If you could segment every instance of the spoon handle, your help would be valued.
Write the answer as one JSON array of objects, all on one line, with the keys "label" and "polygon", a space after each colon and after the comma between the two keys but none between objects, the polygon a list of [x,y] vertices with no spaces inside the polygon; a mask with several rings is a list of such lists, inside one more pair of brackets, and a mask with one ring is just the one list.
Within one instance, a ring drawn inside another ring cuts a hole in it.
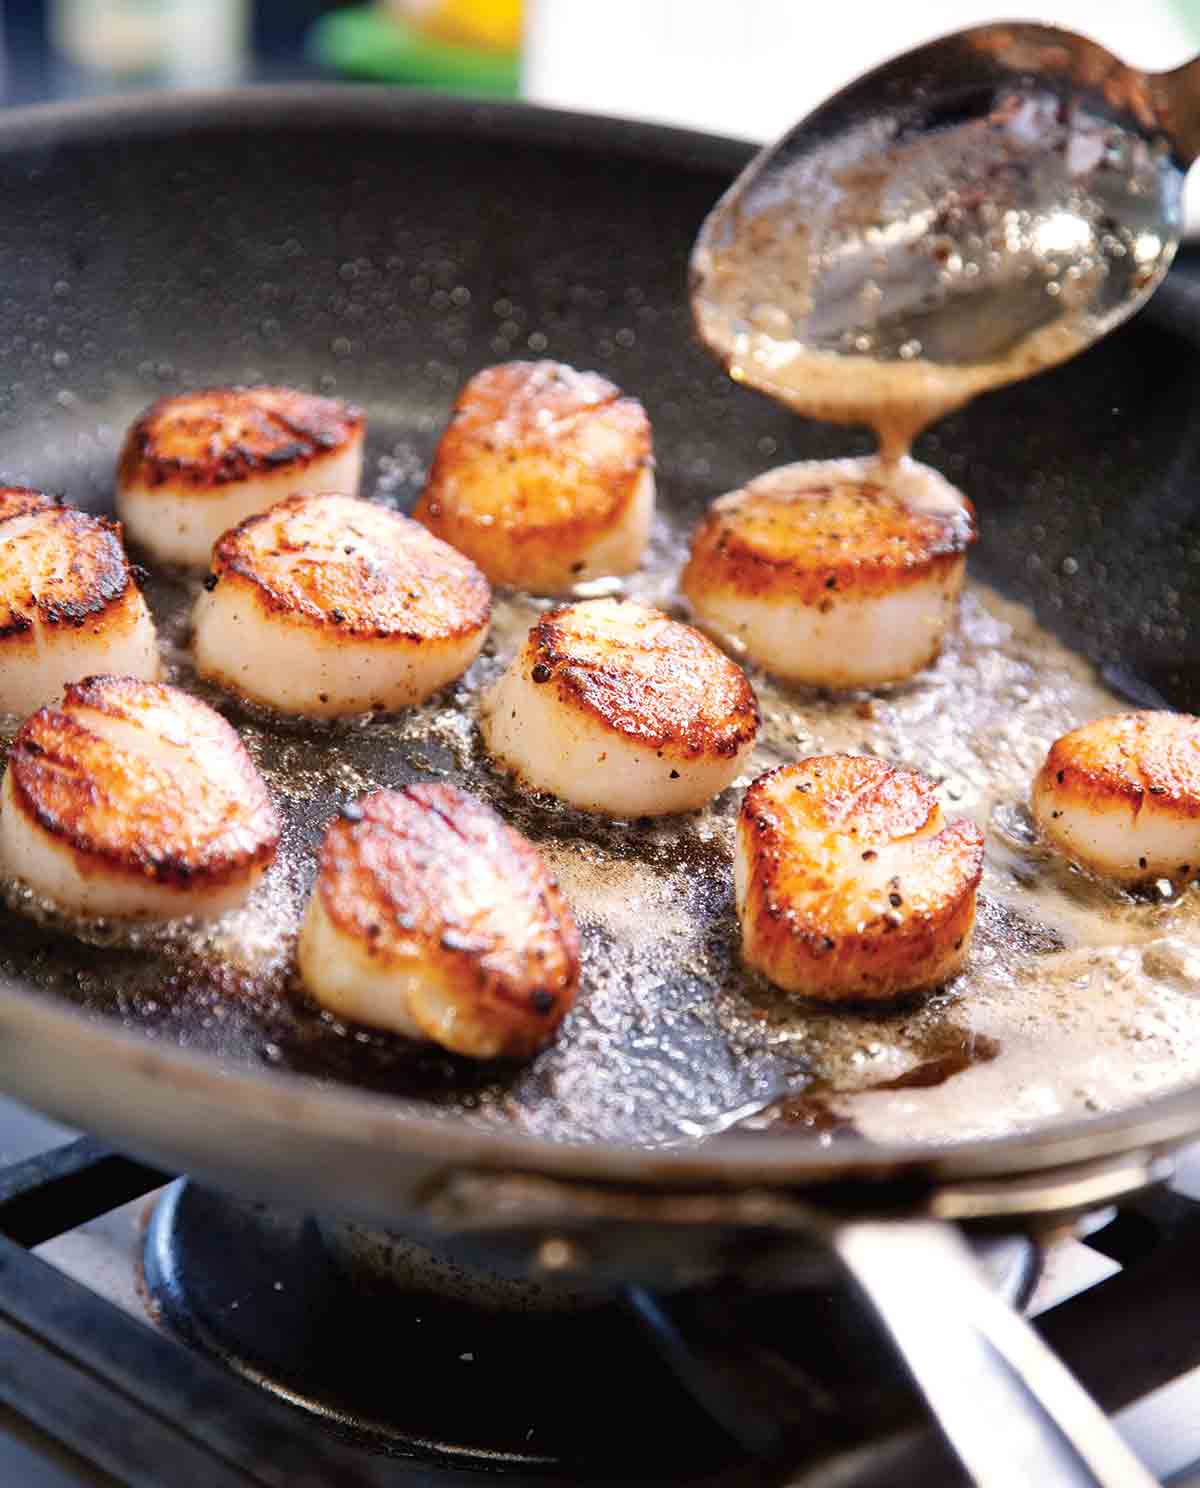
[{"label": "spoon handle", "polygon": [[995,1294],[983,1277],[958,1229],[950,1224],[933,1220],[848,1222],[832,1238],[837,1253],[887,1327],[946,1436],[979,1488],[1011,1488],[1015,1484],[1054,1484],[1056,1488],[1155,1488],[1156,1480],[1140,1464],[1096,1404],[1026,1322]]}]

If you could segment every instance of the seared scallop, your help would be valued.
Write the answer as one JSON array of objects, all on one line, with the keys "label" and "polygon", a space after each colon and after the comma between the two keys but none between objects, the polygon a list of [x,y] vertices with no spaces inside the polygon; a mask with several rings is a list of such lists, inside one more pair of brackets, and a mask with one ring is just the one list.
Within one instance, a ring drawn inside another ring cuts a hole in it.
[{"label": "seared scallop", "polygon": [[734,781],[753,747],[759,718],[755,696],[742,671],[699,632],[637,602],[603,599],[562,607],[544,615],[483,704],[482,729],[489,752],[528,788],[548,792],[581,809],[622,818],[671,814],[696,809]]},{"label": "seared scallop", "polygon": [[369,502],[343,496],[292,497],[225,534],[214,548],[211,570],[194,611],[194,650],[199,673],[229,690],[285,713],[327,717],[397,709],[417,703],[461,674],[477,656],[487,632],[490,615],[490,586],[473,563],[410,519]]},{"label": "seared scallop", "polygon": [[888,471],[873,459],[791,464],[770,472],[714,502],[695,535],[681,585],[702,624],[737,653],[788,681],[839,689],[874,687],[908,678],[937,659],[963,583],[967,549],[976,536],[970,503],[934,471],[907,460]]},{"label": "seared scallop", "polygon": [[642,405],[597,373],[581,373],[557,362],[509,363],[480,372],[462,389],[414,515],[438,535],[475,560],[493,582],[544,594],[564,594],[581,581],[630,572],[638,568],[650,529],[655,501],[650,425]]},{"label": "seared scallop", "polygon": [[870,757],[833,755],[815,757],[765,773],[746,791],[737,826],[734,867],[736,900],[745,961],[785,991],[824,1001],[892,999],[941,985],[960,969],[968,952],[982,867],[982,834],[970,820],[944,821],[933,782]]},{"label": "seared scallop", "polygon": [[92,677],[68,687],[60,704],[42,708],[24,723],[14,739],[0,797],[0,863],[5,871],[69,914],[136,919],[215,916],[245,898],[275,856],[281,826],[266,788],[234,730],[209,706],[173,687],[122,677]]},{"label": "seared scallop", "polygon": [[118,525],[64,506],[43,493],[20,487],[0,487],[0,713],[26,714],[61,695],[64,685],[96,671],[112,670],[151,680],[159,674],[159,659],[153,622],[123,549]]},{"label": "seared scallop", "polygon": [[483,803],[452,786],[430,783],[378,791],[346,805],[328,830],[299,943],[299,970],[312,997],[340,1018],[439,1044],[457,1053],[482,1058],[529,1056],[548,1040],[572,1004],[579,982],[579,936],[568,908],[533,846]]},{"label": "seared scallop", "polygon": [[357,495],[361,473],[365,421],[361,411],[336,401],[281,387],[210,388],[166,398],[149,407],[130,428],[120,456],[117,474],[117,507],[129,536],[160,561],[200,568],[206,566],[215,540],[246,517],[265,510],[287,496],[332,491]]},{"label": "seared scallop", "polygon": [[1143,711],[1105,717],[1068,733],[1054,742],[1031,790],[1033,814],[1042,837],[1069,860],[1127,885],[1154,879],[1188,880],[1200,874],[1200,717],[1164,711]]}]

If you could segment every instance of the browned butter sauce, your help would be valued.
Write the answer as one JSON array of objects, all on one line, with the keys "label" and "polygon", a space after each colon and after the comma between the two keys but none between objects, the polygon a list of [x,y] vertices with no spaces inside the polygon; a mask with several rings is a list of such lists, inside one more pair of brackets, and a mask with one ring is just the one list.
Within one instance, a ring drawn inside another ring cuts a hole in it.
[{"label": "browned butter sauce", "polygon": [[[807,307],[807,295],[802,284],[810,270],[806,242],[769,238],[765,245],[752,235],[734,233],[719,250],[710,248],[702,254],[702,290],[694,298],[695,323],[703,340],[726,366],[732,378],[759,390],[807,417],[837,423],[866,425],[875,431],[884,463],[895,464],[906,456],[919,432],[981,393],[1030,376],[1074,355],[1089,343],[1069,314],[1019,337],[995,357],[962,365],[928,359],[918,341],[903,344],[898,358],[885,359],[850,349],[836,351],[813,346],[795,338],[793,316],[781,306]],[[1058,297],[1064,309],[1085,296],[1086,280],[1072,280]]]},{"label": "browned butter sauce", "polygon": [[1085,343],[1067,326],[1053,324],[1035,333],[1009,355],[981,365],[959,367],[929,362],[915,356],[911,361],[881,362],[872,358],[810,349],[796,342],[781,342],[761,332],[741,332],[732,337],[726,354],[731,377],[766,392],[804,416],[837,423],[866,425],[876,432],[882,462],[894,465],[907,456],[914,440],[925,428],[983,392],[1032,375],[1078,352]]},{"label": "browned butter sauce", "polygon": [[[728,1128],[729,1114],[792,1092],[792,1130],[821,1143],[859,1132],[871,1139],[944,1142],[1025,1128],[1051,1119],[1123,1106],[1196,1077],[1200,1051],[1200,893],[1193,890],[1138,901],[1072,872],[1036,846],[1024,807],[1030,779],[1050,742],[1069,727],[1122,706],[1083,662],[1037,624],[1030,613],[969,582],[959,624],[934,668],[880,696],[827,696],[754,677],[765,724],[746,778],[699,814],[653,822],[608,824],[517,793],[486,762],[475,725],[480,692],[507,662],[539,608],[523,596],[500,595],[492,643],[461,684],[404,716],[339,727],[282,724],[232,707],[193,675],[184,645],[191,587],[156,578],[150,595],[161,632],[181,643],[170,655],[171,678],[228,710],[277,797],[286,823],[279,859],[247,905],[213,925],[134,931],[99,925],[62,929],[14,888],[23,913],[0,910],[0,973],[169,1041],[386,1092],[398,1110],[442,1111],[478,1124],[513,1126],[557,1139],[676,1143]],[[554,1044],[527,1067],[478,1067],[325,1019],[301,996],[292,972],[293,948],[322,830],[346,795],[415,778],[450,779],[485,797],[539,845],[574,909],[584,936],[584,991]],[[948,812],[972,814],[988,834],[978,928],[966,972],[941,993],[910,1005],[867,1011],[802,1007],[742,969],[730,874],[731,837],[742,784],[770,765],[829,750],[871,752],[939,779]],[[625,587],[643,601],[672,604],[687,523],[658,528],[650,564]]]}]

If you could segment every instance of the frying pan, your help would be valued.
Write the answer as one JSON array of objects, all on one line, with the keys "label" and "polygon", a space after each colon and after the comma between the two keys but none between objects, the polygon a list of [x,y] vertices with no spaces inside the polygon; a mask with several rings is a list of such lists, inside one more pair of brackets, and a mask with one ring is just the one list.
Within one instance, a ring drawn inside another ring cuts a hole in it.
[{"label": "frying pan", "polygon": [[[591,935],[586,950],[596,976],[620,970],[639,1015],[584,1022],[569,1072],[550,1054],[523,1073],[478,1070],[326,1026],[248,974],[194,973],[194,947],[86,946],[6,911],[0,917],[0,1082],[23,1099],[145,1157],[253,1197],[282,1199],[392,1228],[474,1236],[530,1265],[571,1264],[630,1282],[698,1279],[729,1271],[793,1278],[841,1260],[875,1301],[958,1450],[979,1482],[1138,1482],[1138,1470],[1084,1395],[979,1281],[950,1220],[1049,1226],[1162,1178],[1171,1148],[1200,1130],[1200,1085],[1183,1061],[1172,1090],[1142,1100],[1131,1062],[1126,1100],[1095,1117],[1063,1116],[988,1136],[919,1142],[723,1130],[803,1074],[734,1041],[707,1015],[703,974],[623,963],[620,936]],[[684,287],[686,256],[703,215],[748,156],[746,146],[708,136],[528,108],[308,87],[33,109],[0,118],[0,353],[0,477],[58,490],[92,510],[110,507],[112,462],[124,423],[147,401],[176,386],[267,379],[333,392],[365,405],[371,428],[368,492],[402,506],[412,498],[456,388],[473,369],[507,356],[542,353],[604,370],[646,402],[654,424],[664,509],[684,527],[705,501],[771,463],[864,450],[862,435],[805,424],[730,382],[693,343]],[[924,453],[969,487],[983,524],[974,570],[1020,601],[1135,701],[1200,704],[1200,638],[1195,633],[1200,527],[1191,493],[1200,465],[1200,373],[1188,333],[1192,288],[1178,271],[1148,312],[1105,344],[1033,383],[991,396],[945,426]],[[289,864],[298,876],[338,798],[363,780],[461,774],[469,744],[452,695],[433,730],[311,734],[232,713],[287,796]],[[729,917],[711,846],[625,830],[641,866],[716,885],[712,915]],[[154,575],[149,595],[161,615],[181,614],[179,580]],[[278,921],[262,954],[286,960],[288,923]],[[511,812],[536,835],[550,829],[510,799]],[[1021,1411],[1027,1430],[1000,1426]]]}]

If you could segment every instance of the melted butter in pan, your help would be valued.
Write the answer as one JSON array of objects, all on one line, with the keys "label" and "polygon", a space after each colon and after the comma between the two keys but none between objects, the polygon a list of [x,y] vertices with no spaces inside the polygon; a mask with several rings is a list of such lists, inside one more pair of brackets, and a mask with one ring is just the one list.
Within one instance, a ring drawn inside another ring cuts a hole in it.
[{"label": "melted butter in pan", "polygon": [[[1049,859],[1032,840],[1023,803],[1044,750],[1062,731],[1122,706],[1085,665],[1018,608],[977,584],[968,586],[959,627],[934,669],[882,696],[837,698],[783,688],[755,675],[765,722],[751,772],[819,751],[870,752],[941,779],[947,812],[973,815],[987,830],[987,861],[974,949],[964,975],[929,1000],[880,1012],[813,1009],[788,1000],[741,968],[729,870],[737,786],[694,816],[638,824],[596,821],[551,802],[519,797],[485,760],[474,721],[479,694],[514,652],[537,611],[532,601],[500,596],[489,647],[463,681],[402,717],[319,727],[256,716],[195,681],[185,649],[192,585],[158,576],[150,586],[151,603],[168,646],[170,678],[221,707],[236,725],[279,800],[286,824],[279,859],[249,903],[214,926],[131,931],[91,924],[85,944],[43,917],[0,910],[0,974],[163,1039],[391,1093],[400,1109],[516,1126],[556,1139],[605,1139],[651,1145],[692,1141],[761,1106],[786,1129],[830,1142],[852,1128],[875,1140],[953,1141],[1129,1104],[1194,1078],[1200,1058],[1200,890],[1135,902]],[[479,792],[540,846],[571,902],[584,934],[585,989],[555,1044],[527,1067],[480,1066],[333,1021],[308,1004],[293,981],[292,953],[322,831],[342,799],[369,789],[433,776]],[[660,527],[648,566],[621,591],[671,608],[681,547]]]}]

